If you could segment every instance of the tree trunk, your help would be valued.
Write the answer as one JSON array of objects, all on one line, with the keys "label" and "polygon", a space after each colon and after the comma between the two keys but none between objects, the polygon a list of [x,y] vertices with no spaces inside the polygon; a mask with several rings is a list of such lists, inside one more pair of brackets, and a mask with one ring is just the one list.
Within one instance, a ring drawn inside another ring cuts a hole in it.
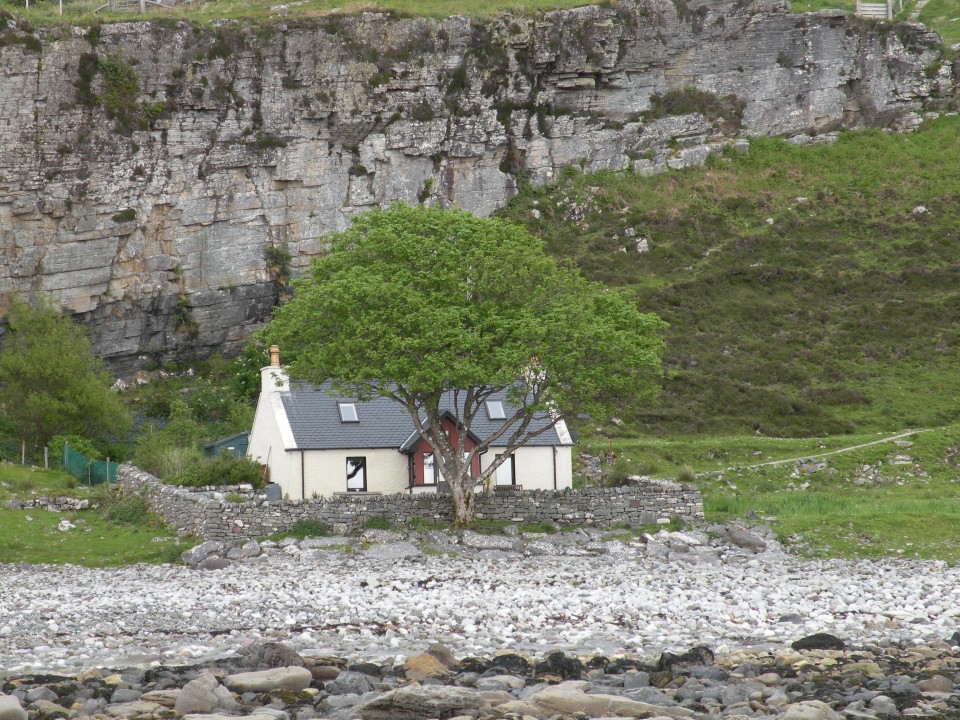
[{"label": "tree trunk", "polygon": [[451,491],[454,504],[455,526],[462,527],[471,524],[475,519],[475,499],[472,484],[472,480],[469,476],[469,467],[465,473],[463,473],[450,483]]}]

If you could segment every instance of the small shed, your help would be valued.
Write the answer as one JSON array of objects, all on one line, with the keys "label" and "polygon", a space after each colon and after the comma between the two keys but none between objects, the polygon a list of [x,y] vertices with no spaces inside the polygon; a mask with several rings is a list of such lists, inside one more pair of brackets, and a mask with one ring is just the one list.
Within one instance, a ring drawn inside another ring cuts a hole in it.
[{"label": "small shed", "polygon": [[204,445],[204,455],[207,457],[216,457],[220,455],[225,451],[229,452],[235,457],[239,458],[246,455],[249,443],[249,432],[243,432]]}]

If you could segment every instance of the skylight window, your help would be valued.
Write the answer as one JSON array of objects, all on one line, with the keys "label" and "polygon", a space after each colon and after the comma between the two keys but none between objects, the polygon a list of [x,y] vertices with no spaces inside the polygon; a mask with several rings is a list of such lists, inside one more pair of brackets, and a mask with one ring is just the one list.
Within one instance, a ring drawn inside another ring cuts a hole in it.
[{"label": "skylight window", "polygon": [[341,422],[359,422],[355,403],[338,403],[339,412],[340,414]]},{"label": "skylight window", "polygon": [[489,419],[494,420],[501,420],[505,419],[505,413],[502,401],[496,400],[488,400],[486,403],[486,407]]}]

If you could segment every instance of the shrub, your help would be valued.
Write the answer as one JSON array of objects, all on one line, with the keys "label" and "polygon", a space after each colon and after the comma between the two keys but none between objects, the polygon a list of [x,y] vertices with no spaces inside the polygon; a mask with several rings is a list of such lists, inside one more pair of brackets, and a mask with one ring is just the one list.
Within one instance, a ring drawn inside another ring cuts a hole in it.
[{"label": "shrub", "polygon": [[390,528],[390,523],[386,518],[380,517],[371,517],[364,524],[365,529],[373,529],[386,530]]},{"label": "shrub", "polygon": [[731,132],[740,129],[745,102],[734,95],[721,96],[692,87],[685,88],[651,96],[651,108],[647,115],[653,118],[658,118],[695,113],[700,113],[712,120],[722,120],[726,130]]},{"label": "shrub", "polygon": [[173,477],[172,482],[177,485],[190,486],[218,486],[223,485],[234,486],[244,484],[252,485],[255,489],[264,486],[263,470],[257,462],[247,457],[235,457],[226,451],[216,458],[202,460],[193,464],[185,470]]},{"label": "shrub", "polygon": [[203,455],[197,447],[187,447],[159,445],[150,450],[138,450],[135,456],[135,464],[142,469],[164,480],[168,480],[178,477],[203,460]]},{"label": "shrub", "polygon": [[64,445],[68,445],[72,450],[85,456],[90,460],[102,460],[102,455],[98,449],[89,439],[74,435],[57,435],[52,438],[48,444],[50,458],[58,463],[62,461]]},{"label": "shrub", "polygon": [[676,477],[676,481],[680,483],[693,483],[696,479],[696,475],[692,467],[685,463],[678,471]]},{"label": "shrub", "polygon": [[313,519],[300,519],[284,535],[302,538],[309,536],[314,537],[329,535],[329,530],[325,524],[320,521]]},{"label": "shrub", "polygon": [[148,523],[151,513],[146,500],[138,495],[128,494],[122,494],[114,492],[104,496],[105,500],[101,502],[101,515],[106,521],[118,524],[139,525]]}]

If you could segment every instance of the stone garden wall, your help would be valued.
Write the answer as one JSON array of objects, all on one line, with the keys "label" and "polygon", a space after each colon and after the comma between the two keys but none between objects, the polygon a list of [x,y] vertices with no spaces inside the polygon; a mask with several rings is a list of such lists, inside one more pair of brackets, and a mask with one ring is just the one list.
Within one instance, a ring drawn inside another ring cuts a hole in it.
[{"label": "stone garden wall", "polygon": [[[448,495],[430,494],[407,495],[347,494],[313,500],[272,502],[259,498],[240,503],[225,501],[219,494],[165,485],[153,476],[129,465],[118,468],[117,485],[121,490],[143,495],[160,516],[177,531],[212,540],[234,540],[267,536],[288,530],[299,520],[317,520],[341,535],[362,527],[370,518],[384,518],[394,525],[404,525],[414,520],[453,522],[452,500]],[[513,521],[527,523],[553,522],[559,525],[587,525],[607,527],[623,524],[638,526],[677,517],[703,517],[702,499],[696,487],[660,481],[622,488],[592,488],[575,491],[538,491],[509,494],[481,494],[476,501],[478,519]]]}]

